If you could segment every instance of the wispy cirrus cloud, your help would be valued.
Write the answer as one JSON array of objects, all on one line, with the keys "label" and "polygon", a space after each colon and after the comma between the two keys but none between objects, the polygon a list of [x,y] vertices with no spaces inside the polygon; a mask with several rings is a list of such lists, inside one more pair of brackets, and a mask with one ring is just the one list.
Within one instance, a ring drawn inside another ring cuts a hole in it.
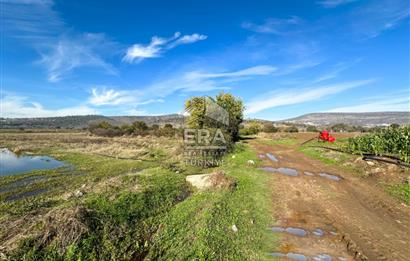
[{"label": "wispy cirrus cloud", "polygon": [[114,88],[108,88],[104,86],[99,88],[92,88],[91,92],[91,96],[88,101],[89,104],[96,106],[102,106],[107,105],[111,106],[122,105],[132,105],[133,107],[138,106],[145,105],[153,103],[162,103],[165,101],[162,99],[151,99],[144,97],[144,93],[138,89],[132,90],[117,90]]},{"label": "wispy cirrus cloud", "polygon": [[103,69],[106,72],[113,75],[117,75],[117,70],[103,58],[100,54],[112,50],[117,45],[110,41],[102,34],[98,34],[86,33],[74,38],[75,37],[69,37],[61,36],[57,43],[49,46],[45,51],[41,51],[42,58],[37,62],[46,68],[48,81],[52,82],[56,82],[67,76],[76,69],[82,67],[95,67]]},{"label": "wispy cirrus cloud", "polygon": [[349,3],[357,1],[358,0],[326,0],[322,1],[319,1],[316,3],[326,8],[334,8],[338,6],[344,5]]},{"label": "wispy cirrus cloud", "polygon": [[288,18],[281,19],[277,18],[268,18],[261,24],[259,24],[251,22],[243,22],[241,26],[245,29],[255,32],[259,33],[270,34],[282,35],[287,34],[289,33],[291,29],[295,29],[296,26],[300,25],[303,21],[303,20],[296,16],[291,16]]},{"label": "wispy cirrus cloud", "polygon": [[375,97],[368,98],[364,100],[360,100],[359,103],[352,105],[334,108],[327,112],[370,112],[393,111],[410,111],[410,93],[408,92],[400,95],[395,95],[391,96],[387,95]]},{"label": "wispy cirrus cloud", "polygon": [[325,97],[335,94],[357,87],[369,84],[375,81],[372,79],[368,79],[366,80],[345,82],[341,83],[319,86],[314,86],[306,88],[300,89],[284,89],[263,94],[263,96],[246,104],[246,114],[251,114],[259,112],[264,110],[281,106],[297,104],[312,101],[319,100]]},{"label": "wispy cirrus cloud", "polygon": [[336,64],[328,71],[319,76],[311,82],[313,83],[317,83],[330,80],[336,78],[340,75],[340,73],[350,68],[361,61],[361,59],[359,58],[349,62],[340,62]]},{"label": "wispy cirrus cloud", "polygon": [[391,30],[404,22],[410,15],[410,2],[407,0],[390,0],[387,5],[384,1],[369,0],[362,5],[353,10],[349,17],[351,23],[350,27],[352,32],[365,38],[373,38],[378,36],[385,31]]},{"label": "wispy cirrus cloud", "polygon": [[1,15],[2,25],[0,28],[8,37],[22,38],[30,43],[33,41],[37,41],[40,39],[54,37],[60,33],[65,28],[65,24],[60,17],[58,12],[53,9],[54,4],[52,0],[0,0],[2,10]]},{"label": "wispy cirrus cloud", "polygon": [[1,0],[1,4],[3,9],[1,13],[1,19],[4,24],[0,27],[5,36],[17,39],[21,39],[23,44],[27,45],[37,51],[41,57],[35,64],[43,66],[47,72],[47,79],[51,82],[57,82],[69,75],[74,71],[83,67],[93,67],[101,69],[107,73],[112,74],[116,74],[117,70],[106,60],[107,56],[117,49],[118,44],[108,39],[104,34],[92,33],[79,33],[74,31],[68,27],[58,13],[54,9],[54,2],[51,0],[19,0],[13,1]]},{"label": "wispy cirrus cloud", "polygon": [[127,90],[103,86],[92,88],[91,95],[88,100],[88,104],[95,106],[129,106],[136,107],[153,103],[160,103],[164,102],[164,98],[177,92],[187,93],[194,92],[205,92],[215,90],[224,90],[232,88],[226,85],[227,82],[231,83],[243,80],[243,77],[258,77],[271,74],[277,71],[275,67],[267,65],[260,65],[233,71],[214,72],[196,71],[191,71],[183,73],[181,75],[158,81],[146,86]]},{"label": "wispy cirrus cloud", "polygon": [[278,70],[276,69],[278,68],[268,65],[257,65],[259,66],[249,67],[241,70],[235,71],[216,73],[211,73],[199,72],[197,71],[188,73],[186,77],[189,78],[232,78],[248,76],[255,76],[268,75],[273,73]]},{"label": "wispy cirrus cloud", "polygon": [[34,101],[30,101],[28,97],[15,95],[4,95],[0,100],[0,105],[1,117],[14,118],[39,117],[52,117],[59,116],[82,115],[93,115],[98,114],[97,110],[86,105],[80,105],[76,106],[57,109],[49,109],[45,108],[42,104]]},{"label": "wispy cirrus cloud", "polygon": [[148,58],[152,58],[159,57],[165,52],[170,49],[174,48],[180,45],[193,43],[207,39],[207,36],[205,35],[195,33],[190,35],[183,35],[182,37],[180,32],[176,32],[172,37],[168,38],[164,38],[156,36],[152,36],[150,44],[135,44],[128,48],[124,57],[123,56],[123,61],[130,63],[137,62],[141,61]]}]

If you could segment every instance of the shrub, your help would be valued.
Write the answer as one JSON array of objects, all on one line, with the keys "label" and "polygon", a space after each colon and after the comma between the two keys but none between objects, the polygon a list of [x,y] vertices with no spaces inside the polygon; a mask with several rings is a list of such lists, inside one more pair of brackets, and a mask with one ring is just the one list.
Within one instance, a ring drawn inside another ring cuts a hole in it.
[{"label": "shrub", "polygon": [[279,131],[278,127],[277,129],[273,124],[264,124],[262,131],[268,133],[275,133]]},{"label": "shrub", "polygon": [[318,129],[314,126],[308,126],[306,130],[306,131],[311,132],[318,132]]},{"label": "shrub", "polygon": [[292,126],[287,128],[286,127],[285,132],[293,133],[295,133],[299,132],[298,128],[296,126]]}]

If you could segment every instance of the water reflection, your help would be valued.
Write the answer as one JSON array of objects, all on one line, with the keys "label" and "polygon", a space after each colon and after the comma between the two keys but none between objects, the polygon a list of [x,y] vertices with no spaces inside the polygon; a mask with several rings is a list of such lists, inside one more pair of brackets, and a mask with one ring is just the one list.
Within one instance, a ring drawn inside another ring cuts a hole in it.
[{"label": "water reflection", "polygon": [[0,176],[7,176],[20,174],[34,170],[51,169],[57,168],[63,166],[64,163],[53,158],[48,156],[32,156],[26,155],[18,156],[14,153],[7,149],[3,148],[4,149],[0,149]]}]

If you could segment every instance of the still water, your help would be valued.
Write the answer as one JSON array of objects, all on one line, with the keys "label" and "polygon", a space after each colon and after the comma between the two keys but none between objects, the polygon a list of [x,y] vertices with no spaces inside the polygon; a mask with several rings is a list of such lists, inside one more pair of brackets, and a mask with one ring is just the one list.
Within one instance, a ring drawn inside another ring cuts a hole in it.
[{"label": "still water", "polygon": [[0,151],[0,177],[5,176],[16,175],[25,173],[33,170],[37,170],[52,169],[60,167],[64,165],[64,163],[53,158],[48,156],[37,156],[23,155],[19,156],[9,150],[3,147]]}]

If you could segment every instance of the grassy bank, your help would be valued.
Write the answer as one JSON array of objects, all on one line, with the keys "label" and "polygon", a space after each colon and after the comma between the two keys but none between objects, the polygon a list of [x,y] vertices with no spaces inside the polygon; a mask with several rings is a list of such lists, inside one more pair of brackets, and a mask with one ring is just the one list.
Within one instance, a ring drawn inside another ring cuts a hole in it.
[{"label": "grassy bank", "polygon": [[[230,176],[235,177],[238,186],[232,191],[215,190],[196,193],[172,209],[170,213],[163,218],[161,230],[154,237],[153,246],[148,255],[150,260],[180,260],[198,258],[204,260],[262,260],[274,243],[274,239],[267,229],[272,220],[270,186],[272,176],[257,170],[253,167],[247,167],[246,162],[250,159],[258,161],[256,155],[247,148],[243,147],[234,153],[235,158],[226,157],[226,164],[222,169]],[[233,224],[238,228],[236,233],[232,228]]]},{"label": "grassy bank", "polygon": [[[185,175],[196,174],[204,171],[197,168],[181,166],[174,158],[169,160],[170,150],[165,150],[152,156],[148,154],[143,154],[147,160],[127,160],[97,155],[91,149],[90,153],[83,152],[83,147],[100,149],[102,143],[111,142],[106,139],[99,139],[67,136],[72,142],[63,144],[70,149],[61,148],[58,144],[49,147],[46,141],[37,142],[31,152],[50,155],[67,163],[65,167],[52,170],[34,171],[23,175],[4,177],[0,180],[0,188],[5,188],[24,179],[38,177],[43,178],[32,183],[0,193],[0,208],[1,212],[0,239],[1,244],[0,253],[6,249],[13,249],[6,252],[11,260],[137,260],[145,258],[150,260],[191,259],[260,260],[275,242],[266,228],[271,224],[270,193],[271,175],[258,171],[255,167],[245,165],[249,159],[258,160],[255,154],[242,145],[234,152],[235,158],[230,155],[225,158],[225,165],[219,168],[237,181],[237,187],[233,190],[216,189],[199,192],[190,187],[185,181]],[[12,201],[5,201],[9,196],[43,188],[47,190],[37,195]],[[6,141],[12,146],[21,146],[21,139]],[[151,147],[151,151],[160,151],[162,148]],[[113,140],[122,144],[124,139]],[[238,231],[231,229],[234,224]],[[75,196],[79,190],[81,195]]]}]

